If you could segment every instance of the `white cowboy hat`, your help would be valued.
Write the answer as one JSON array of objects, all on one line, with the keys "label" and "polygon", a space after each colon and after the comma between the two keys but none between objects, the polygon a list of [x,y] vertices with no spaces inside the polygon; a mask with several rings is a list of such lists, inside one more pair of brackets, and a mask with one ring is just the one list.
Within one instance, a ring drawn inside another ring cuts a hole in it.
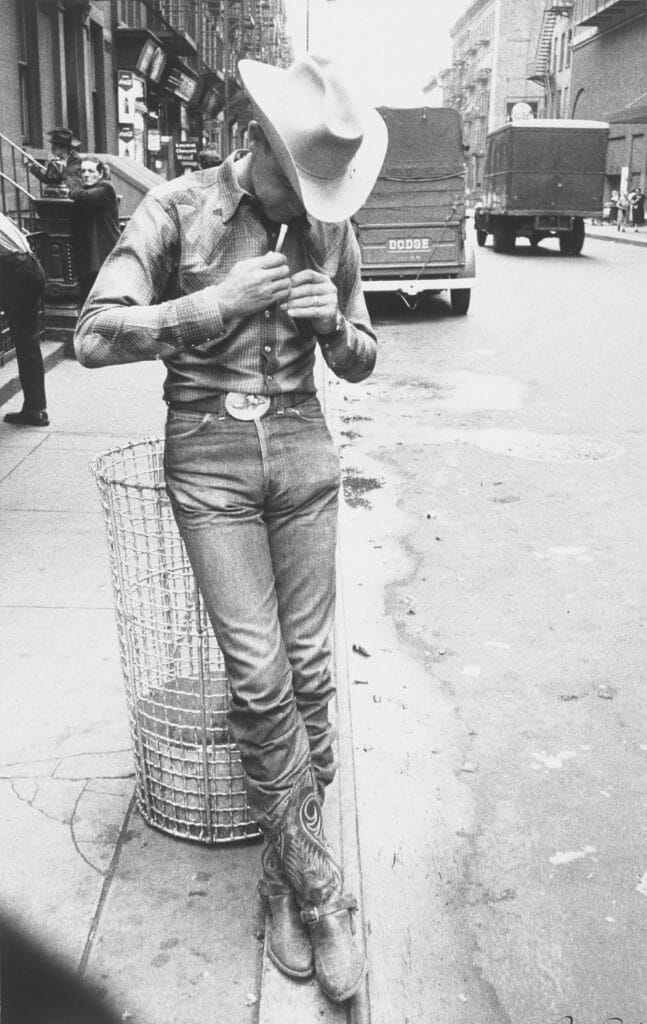
[{"label": "white cowboy hat", "polygon": [[372,189],[383,163],[388,141],[387,130],[383,120],[373,108],[361,105],[353,95],[336,64],[327,58],[305,55],[286,70],[245,58],[238,65],[241,77],[254,105],[259,123],[275,156],[309,214],[323,222],[340,222],[351,216],[364,202]]}]

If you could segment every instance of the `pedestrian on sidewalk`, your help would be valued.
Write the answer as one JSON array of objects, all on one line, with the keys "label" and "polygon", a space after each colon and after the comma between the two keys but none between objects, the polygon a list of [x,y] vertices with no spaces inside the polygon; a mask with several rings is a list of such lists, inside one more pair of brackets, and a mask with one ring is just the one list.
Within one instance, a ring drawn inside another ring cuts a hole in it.
[{"label": "pedestrian on sidewalk", "polygon": [[72,234],[76,255],[81,301],[85,302],[104,260],[112,250],[120,234],[118,200],[115,190],[109,178],[108,168],[97,155],[86,154],[81,157],[80,182],[74,173],[67,178],[70,198],[75,205],[71,220]]},{"label": "pedestrian on sidewalk", "polygon": [[197,155],[198,169],[203,170],[214,167],[220,166],[223,162],[221,158],[218,150],[215,145],[208,145],[201,150]]},{"label": "pedestrian on sidewalk", "polygon": [[610,193],[608,219],[610,224],[617,224],[618,208],[619,192],[615,189]]},{"label": "pedestrian on sidewalk", "polygon": [[78,323],[75,345],[80,362],[90,367],[162,357],[166,365],[165,397],[168,405],[165,457],[166,487],[224,659],[232,692],[231,729],[241,754],[250,804],[264,835],[262,888],[270,911],[269,950],[274,963],[289,976],[309,977],[314,969],[321,988],[333,1001],[342,1002],[359,989],[367,965],[354,936],[355,897],[344,892],[342,869],[325,838],[322,819],[324,792],[336,772],[327,707],[335,691],[331,677],[331,637],[335,598],[335,554],[340,474],[338,454],[318,402],[313,372],[317,348],[335,375],[355,383],[367,378],[375,367],[376,341],[362,292],[359,249],[349,218],[364,203],[377,177],[387,148],[386,127],[376,111],[359,103],[334,63],[307,55],[285,70],[245,59],[238,66],[255,111],[247,129],[248,150],[235,152],[210,175],[189,175],[156,188],[143,200],[101,271]]},{"label": "pedestrian on sidewalk", "polygon": [[637,232],[639,227],[644,225],[644,209],[645,197],[640,187],[638,186],[631,191],[628,198],[629,202],[629,222],[631,227]]},{"label": "pedestrian on sidewalk", "polygon": [[67,196],[70,179],[74,176],[79,180],[81,161],[77,151],[81,144],[79,140],[75,138],[72,131],[65,127],[56,127],[47,133],[50,143],[50,158],[45,166],[34,158],[28,156],[25,161],[31,171],[41,182],[44,186],[44,195]]},{"label": "pedestrian on sidewalk", "polygon": [[7,319],[16,354],[20,382],[23,394],[23,405],[20,411],[6,414],[4,420],[12,425],[44,427],[49,425],[46,403],[44,366],[40,347],[38,318],[45,288],[45,274],[36,256],[31,250],[25,237],[18,227],[4,215],[0,213],[0,305]]},{"label": "pedestrian on sidewalk", "polygon": [[617,226],[617,232],[626,232],[626,224],[628,216],[629,204],[628,196],[626,192],[621,192],[618,199]]}]

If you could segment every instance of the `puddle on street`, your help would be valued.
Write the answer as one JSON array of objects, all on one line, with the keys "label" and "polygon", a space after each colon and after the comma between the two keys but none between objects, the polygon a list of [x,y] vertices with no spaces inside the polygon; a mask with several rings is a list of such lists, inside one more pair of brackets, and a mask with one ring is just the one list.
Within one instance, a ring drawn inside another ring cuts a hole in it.
[{"label": "puddle on street", "polygon": [[345,473],[343,477],[343,490],[345,501],[350,507],[371,509],[371,504],[366,496],[369,492],[383,487],[385,482],[381,479],[364,477],[355,475],[351,473]]},{"label": "puddle on street", "polygon": [[435,375],[433,380],[417,382],[416,387],[433,393],[432,399],[436,405],[444,409],[456,411],[503,410],[517,410],[521,407],[527,392],[527,387],[520,382],[503,376],[459,371]]},{"label": "puddle on street", "polygon": [[564,463],[573,463],[589,461],[601,461],[619,458],[625,453],[625,449],[615,443],[593,438],[571,435],[546,434],[515,430],[493,429],[489,430],[469,432],[463,435],[463,439],[490,453],[509,456],[530,461]]}]

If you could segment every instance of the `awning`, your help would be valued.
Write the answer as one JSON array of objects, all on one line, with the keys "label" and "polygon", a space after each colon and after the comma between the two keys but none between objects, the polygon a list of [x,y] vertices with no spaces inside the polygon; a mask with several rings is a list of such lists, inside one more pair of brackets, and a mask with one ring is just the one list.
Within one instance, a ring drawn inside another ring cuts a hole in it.
[{"label": "awning", "polygon": [[615,124],[619,123],[626,124],[647,124],[647,104],[627,107],[610,115],[606,120],[611,124]]}]

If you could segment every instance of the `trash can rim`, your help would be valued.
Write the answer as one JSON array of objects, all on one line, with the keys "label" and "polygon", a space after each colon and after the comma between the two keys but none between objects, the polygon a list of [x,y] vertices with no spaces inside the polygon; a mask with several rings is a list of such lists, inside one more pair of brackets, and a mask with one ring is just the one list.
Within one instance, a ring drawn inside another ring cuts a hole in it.
[{"label": "trash can rim", "polygon": [[164,439],[160,437],[151,437],[127,443],[128,444],[105,450],[96,454],[90,461],[90,472],[95,479],[102,484],[112,487],[118,487],[129,490],[150,491],[165,491],[165,484],[161,482],[156,484],[139,482],[108,475],[108,468],[103,465],[109,458],[131,452],[138,448],[147,449],[163,449]]}]

